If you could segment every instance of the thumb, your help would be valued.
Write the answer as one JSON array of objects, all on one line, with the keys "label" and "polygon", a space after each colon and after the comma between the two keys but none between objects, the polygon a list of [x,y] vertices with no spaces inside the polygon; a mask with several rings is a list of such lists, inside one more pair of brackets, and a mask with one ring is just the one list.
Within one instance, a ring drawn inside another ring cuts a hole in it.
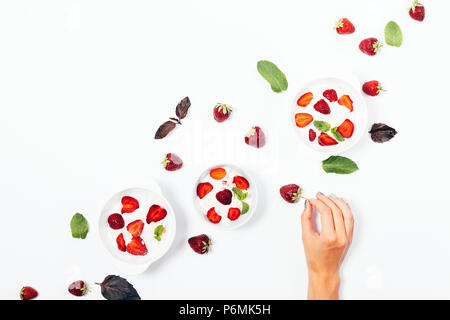
[{"label": "thumb", "polygon": [[302,232],[304,234],[311,234],[315,233],[313,226],[312,219],[312,208],[311,204],[309,200],[305,200],[305,208],[301,216]]}]

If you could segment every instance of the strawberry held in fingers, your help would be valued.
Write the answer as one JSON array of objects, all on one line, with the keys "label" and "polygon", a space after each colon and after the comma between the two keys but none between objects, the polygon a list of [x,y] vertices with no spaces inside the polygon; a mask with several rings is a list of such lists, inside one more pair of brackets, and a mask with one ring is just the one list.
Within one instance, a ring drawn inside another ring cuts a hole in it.
[{"label": "strawberry held in fingers", "polygon": [[121,202],[123,206],[121,211],[122,215],[124,213],[129,213],[133,212],[137,209],[139,208],[139,203],[135,198],[128,196],[124,196],[121,200]]},{"label": "strawberry held in fingers", "polygon": [[245,137],[245,143],[249,145],[254,147],[259,148],[263,147],[265,144],[265,137],[264,133],[260,127],[256,126],[254,126],[247,134]]},{"label": "strawberry held in fingers", "polygon": [[152,222],[157,222],[165,218],[167,214],[167,210],[162,207],[158,205],[152,205],[149,210],[146,218],[146,222],[149,224]]},{"label": "strawberry held in fingers", "polygon": [[188,239],[188,242],[190,246],[196,253],[200,254],[204,254],[208,252],[209,250],[209,246],[211,245],[211,241],[209,237],[207,235],[203,234],[201,235],[192,237]]},{"label": "strawberry held in fingers", "polygon": [[369,38],[362,40],[359,45],[359,49],[364,53],[370,56],[375,56],[378,51],[381,46],[382,48],[382,44],[375,38]]},{"label": "strawberry held in fingers", "polygon": [[299,186],[295,184],[287,184],[289,185],[282,186],[280,189],[280,194],[282,198],[286,201],[290,203],[295,203],[300,197],[301,199],[302,188]]},{"label": "strawberry held in fingers", "polygon": [[26,286],[22,288],[20,292],[20,299],[23,300],[29,300],[33,299],[38,296],[38,292],[33,288],[28,286]]},{"label": "strawberry held in fingers", "polygon": [[379,81],[373,80],[371,81],[369,81],[363,84],[362,89],[365,94],[372,96],[377,96],[383,89],[384,88],[380,85]]},{"label": "strawberry held in fingers", "polygon": [[355,32],[355,28],[353,24],[346,18],[342,18],[336,23],[335,28],[337,33],[340,34],[351,34]]},{"label": "strawberry held in fingers", "polygon": [[214,119],[218,122],[222,122],[228,119],[231,114],[232,110],[233,109],[229,106],[225,104],[217,103],[213,110]]},{"label": "strawberry held in fingers", "polygon": [[162,163],[164,167],[167,171],[173,171],[177,170],[181,168],[183,164],[183,162],[180,157],[173,153],[168,153]]},{"label": "strawberry held in fingers", "polygon": [[409,15],[415,20],[419,21],[423,21],[425,16],[425,8],[422,4],[417,1],[419,0],[415,0],[413,3],[413,4],[409,11]]}]

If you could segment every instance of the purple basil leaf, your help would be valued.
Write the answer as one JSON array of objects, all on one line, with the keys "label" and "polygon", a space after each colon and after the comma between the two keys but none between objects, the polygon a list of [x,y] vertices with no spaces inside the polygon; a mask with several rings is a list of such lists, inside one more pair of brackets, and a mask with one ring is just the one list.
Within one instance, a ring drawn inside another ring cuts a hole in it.
[{"label": "purple basil leaf", "polygon": [[179,119],[182,119],[186,117],[188,110],[191,105],[191,103],[188,97],[186,97],[180,101],[176,108],[176,114]]},{"label": "purple basil leaf", "polygon": [[155,139],[161,139],[165,137],[175,128],[176,125],[177,124],[171,121],[166,121],[159,127],[155,135]]},{"label": "purple basil leaf", "polygon": [[373,124],[371,129],[369,132],[373,141],[379,143],[383,143],[388,141],[394,137],[397,133],[397,131],[393,128],[381,123],[376,123],[374,124]]},{"label": "purple basil leaf", "polygon": [[101,292],[104,298],[108,300],[139,300],[141,299],[135,288],[125,279],[119,276],[113,275],[108,275],[102,283],[96,283],[101,286]]}]

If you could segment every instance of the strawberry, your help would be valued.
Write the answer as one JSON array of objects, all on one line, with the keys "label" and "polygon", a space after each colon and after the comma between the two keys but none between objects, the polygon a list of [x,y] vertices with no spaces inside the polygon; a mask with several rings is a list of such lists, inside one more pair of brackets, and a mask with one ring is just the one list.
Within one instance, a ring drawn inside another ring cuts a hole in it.
[{"label": "strawberry", "polygon": [[337,129],[338,132],[345,138],[349,138],[353,135],[354,129],[354,124],[348,119],[346,119]]},{"label": "strawberry", "polygon": [[305,107],[312,101],[314,97],[313,93],[309,92],[304,94],[297,100],[297,105],[301,107]]},{"label": "strawberry", "polygon": [[381,46],[382,48],[382,44],[375,38],[369,38],[362,40],[359,45],[359,49],[364,53],[370,56],[374,56],[378,51]]},{"label": "strawberry", "polygon": [[217,103],[213,110],[214,119],[218,122],[222,122],[228,119],[232,111],[232,108],[229,106],[225,104]]},{"label": "strawberry", "polygon": [[295,117],[296,125],[301,128],[305,127],[310,124],[313,120],[313,118],[310,114],[304,113],[299,113],[295,115]]},{"label": "strawberry", "polygon": [[229,205],[232,201],[232,193],[230,190],[226,189],[224,189],[216,194],[216,198],[221,204],[225,205]]},{"label": "strawberry", "polygon": [[137,209],[139,208],[139,203],[135,198],[128,196],[124,196],[121,201],[121,202],[123,206],[121,211],[122,215],[124,213],[129,213],[133,212]]},{"label": "strawberry", "polygon": [[195,252],[199,254],[203,254],[207,253],[211,244],[211,240],[210,239],[207,235],[203,234],[197,236],[195,236],[188,239],[188,242],[190,246]]},{"label": "strawberry", "polygon": [[222,168],[215,168],[210,171],[210,174],[211,178],[216,179],[214,180],[219,180],[223,179],[226,175],[226,170]]},{"label": "strawberry", "polygon": [[377,96],[383,89],[384,88],[380,85],[379,81],[373,80],[363,84],[362,89],[365,94],[372,96]]},{"label": "strawberry", "polygon": [[212,223],[216,224],[220,222],[222,217],[218,214],[216,212],[214,207],[210,209],[209,209],[207,213],[207,217]]},{"label": "strawberry", "polygon": [[333,138],[327,134],[325,133],[321,133],[318,139],[319,144],[322,146],[326,146],[335,145],[339,143]]},{"label": "strawberry", "polygon": [[339,104],[344,106],[350,110],[351,113],[353,110],[353,102],[349,95],[344,95],[340,97],[338,101]]},{"label": "strawberry", "polygon": [[125,252],[126,250],[126,245],[123,235],[123,233],[120,233],[118,237],[116,238],[116,242],[119,250]]},{"label": "strawberry", "polygon": [[335,90],[333,89],[328,89],[323,92],[323,96],[331,102],[334,102],[338,100],[337,94]]},{"label": "strawberry", "polygon": [[286,201],[290,203],[295,203],[300,197],[301,199],[302,188],[299,186],[295,184],[287,184],[289,185],[282,186],[280,189],[280,194],[282,198]]},{"label": "strawberry", "polygon": [[141,220],[135,220],[127,225],[127,231],[134,237],[140,237],[142,233],[144,226],[144,222]]},{"label": "strawberry", "polygon": [[38,296],[38,292],[33,288],[28,286],[26,286],[22,288],[20,292],[20,299],[23,300],[29,300],[33,299]]},{"label": "strawberry", "polygon": [[425,8],[422,4],[417,1],[419,0],[415,0],[413,3],[413,4],[409,11],[409,15],[415,20],[419,21],[423,21],[425,16]]},{"label": "strawberry", "polygon": [[245,137],[245,143],[249,145],[254,147],[259,148],[263,147],[265,144],[265,137],[264,133],[260,127],[256,126],[254,126],[247,134]]},{"label": "strawberry", "polygon": [[204,182],[206,183],[200,183],[197,187],[197,194],[200,199],[204,198],[213,188],[212,184],[208,182]]},{"label": "strawberry", "polygon": [[152,222],[157,222],[165,218],[167,214],[167,210],[162,207],[158,205],[152,205],[149,210],[146,218],[146,222],[149,224]]},{"label": "strawberry", "polygon": [[115,213],[113,214],[111,214],[108,218],[108,223],[111,228],[116,230],[124,227],[124,220],[121,214]]},{"label": "strawberry", "polygon": [[88,290],[87,291],[87,287],[84,281],[80,280],[74,282],[69,285],[68,290],[72,295],[78,296],[82,296],[86,294]]},{"label": "strawberry", "polygon": [[181,168],[183,164],[183,162],[176,154],[172,153],[168,153],[162,163],[164,167],[167,171],[173,171],[177,170]]},{"label": "strawberry", "polygon": [[228,213],[228,218],[233,221],[239,218],[241,214],[241,210],[238,208],[229,208]]},{"label": "strawberry", "polygon": [[342,18],[336,23],[335,28],[337,33],[340,34],[350,34],[354,33],[355,29],[354,25],[346,18]]},{"label": "strawberry", "polygon": [[142,238],[138,237],[134,237],[126,247],[126,251],[131,254],[133,255],[137,255],[142,256],[147,254],[148,252],[148,250]]},{"label": "strawberry", "polygon": [[309,141],[313,142],[315,140],[316,136],[316,132],[312,129],[310,129],[309,132]]},{"label": "strawberry", "polygon": [[236,176],[233,178],[233,182],[236,186],[237,187],[242,190],[247,190],[249,187],[249,183],[247,179],[241,176]]},{"label": "strawberry", "polygon": [[314,105],[314,109],[319,112],[323,114],[330,114],[331,112],[330,108],[327,102],[323,99],[321,99]]}]

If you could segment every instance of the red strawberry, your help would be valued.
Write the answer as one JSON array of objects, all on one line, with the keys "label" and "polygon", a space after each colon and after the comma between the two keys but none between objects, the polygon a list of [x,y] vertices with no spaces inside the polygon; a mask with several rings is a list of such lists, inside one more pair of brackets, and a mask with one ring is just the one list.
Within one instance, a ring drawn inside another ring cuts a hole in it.
[{"label": "red strawberry", "polygon": [[222,217],[218,214],[216,212],[214,208],[210,208],[207,213],[207,217],[211,222],[215,224],[220,222]]},{"label": "red strawberry", "polygon": [[144,226],[144,222],[141,220],[135,220],[127,225],[127,231],[134,237],[140,237],[142,233]]},{"label": "red strawberry", "polygon": [[132,239],[128,245],[126,247],[126,251],[131,254],[133,255],[137,255],[142,256],[147,254],[148,252],[147,248],[142,238],[138,237],[134,238],[132,238]]},{"label": "red strawberry", "polygon": [[200,199],[204,198],[213,188],[212,184],[208,182],[204,182],[206,183],[200,183],[197,187],[197,194]]},{"label": "red strawberry", "polygon": [[188,242],[190,246],[195,252],[199,254],[203,254],[207,253],[211,244],[211,242],[208,236],[204,234],[200,234],[202,235],[195,236],[188,239]]},{"label": "red strawberry", "polygon": [[323,96],[329,100],[330,102],[334,102],[338,100],[337,94],[335,90],[333,89],[328,89],[323,92]]},{"label": "red strawberry", "polygon": [[413,4],[409,11],[409,15],[415,20],[419,21],[423,21],[425,16],[425,8],[422,4],[417,1],[419,0],[415,0],[413,3]]},{"label": "red strawberry", "polygon": [[167,214],[167,210],[162,207],[158,205],[152,205],[149,210],[146,218],[146,222],[149,224],[152,222],[157,222],[165,218]]},{"label": "red strawberry", "polygon": [[309,132],[309,141],[313,142],[315,140],[316,136],[316,132],[312,129],[310,129]]},{"label": "red strawberry", "polygon": [[69,285],[68,290],[72,295],[78,296],[82,296],[86,294],[88,290],[87,291],[87,287],[84,281],[80,280],[74,282]]},{"label": "red strawberry", "polygon": [[233,182],[236,186],[237,187],[242,190],[247,190],[249,187],[249,183],[247,179],[241,176],[236,176],[233,178]]},{"label": "red strawberry", "polygon": [[369,38],[362,40],[359,45],[359,49],[364,53],[370,56],[374,56],[378,51],[381,46],[382,48],[382,44],[375,38]]},{"label": "red strawberry", "polygon": [[335,145],[339,143],[333,138],[327,134],[325,133],[321,133],[318,139],[319,144],[322,146],[326,146]]},{"label": "red strawberry", "polygon": [[116,230],[124,227],[124,220],[121,214],[115,213],[113,214],[111,214],[108,218],[108,223],[111,228]]},{"label": "red strawberry", "polygon": [[225,104],[217,103],[213,110],[214,119],[218,122],[222,122],[228,119],[232,111],[232,108],[229,106]]},{"label": "red strawberry", "polygon": [[177,170],[181,168],[183,164],[183,162],[176,154],[172,153],[168,153],[162,163],[164,167],[167,171],[173,171]]},{"label": "red strawberry", "polygon": [[38,292],[33,288],[28,286],[26,286],[22,288],[20,292],[20,299],[23,300],[29,300],[33,299],[38,296]]},{"label": "red strawberry", "polygon": [[118,246],[118,249],[121,251],[125,252],[126,250],[126,245],[123,235],[123,233],[120,233],[118,237],[116,238],[116,242]]},{"label": "red strawberry", "polygon": [[380,85],[379,81],[373,80],[363,84],[362,89],[365,94],[372,96],[377,96],[383,89],[384,88]]},{"label": "red strawberry", "polygon": [[226,189],[224,189],[216,194],[216,198],[221,204],[225,205],[229,205],[232,201],[232,193],[230,190]]},{"label": "red strawberry", "polygon": [[254,126],[247,134],[245,137],[245,143],[249,145],[254,147],[259,148],[263,147],[265,144],[265,137],[264,133],[260,127],[256,126]]},{"label": "red strawberry", "polygon": [[321,99],[314,105],[314,109],[319,112],[323,114],[330,114],[331,112],[330,108],[327,102],[323,99]]},{"label": "red strawberry", "polygon": [[300,197],[301,199],[302,188],[299,186],[295,184],[287,184],[289,185],[282,186],[280,189],[280,194],[284,200],[290,203],[295,203]]},{"label": "red strawberry", "polygon": [[354,33],[355,29],[354,25],[346,18],[342,18],[336,23],[335,28],[338,34],[350,34]]},{"label": "red strawberry", "polygon": [[223,168],[215,168],[210,171],[210,175],[213,179],[218,180],[219,180],[223,179],[226,175],[226,170]]},{"label": "red strawberry", "polygon": [[345,138],[349,138],[353,135],[354,129],[354,124],[348,119],[346,119],[337,129],[338,132]]},{"label": "red strawberry", "polygon": [[304,94],[297,100],[297,105],[301,107],[305,107],[312,101],[314,97],[313,93],[309,92]]},{"label": "red strawberry", "polygon": [[122,215],[124,213],[129,213],[133,212],[137,209],[139,208],[139,203],[135,198],[128,196],[124,196],[121,201],[121,202],[123,206],[121,211]]},{"label": "red strawberry", "polygon": [[239,218],[241,214],[241,212],[239,208],[229,208],[228,214],[228,218],[233,221]]},{"label": "red strawberry", "polygon": [[310,124],[313,120],[313,119],[312,115],[305,113],[299,113],[295,115],[295,117],[296,125],[301,128],[305,127]]},{"label": "red strawberry", "polygon": [[344,95],[340,97],[338,101],[339,104],[344,106],[350,110],[351,113],[353,110],[353,102],[349,95]]}]

